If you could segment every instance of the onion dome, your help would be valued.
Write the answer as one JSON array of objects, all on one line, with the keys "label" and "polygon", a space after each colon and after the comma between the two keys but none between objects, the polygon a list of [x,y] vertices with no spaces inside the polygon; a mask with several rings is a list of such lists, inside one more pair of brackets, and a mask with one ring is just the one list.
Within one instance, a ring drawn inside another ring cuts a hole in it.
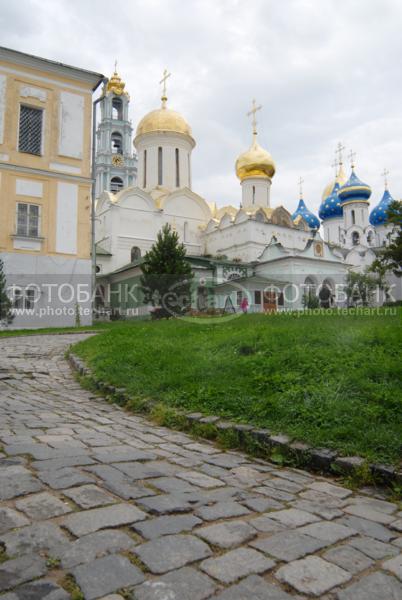
[{"label": "onion dome", "polygon": [[335,179],[329,182],[325,187],[322,194],[322,201],[325,201],[328,196],[333,192],[334,188],[336,182],[338,182],[340,186],[341,186],[346,183],[347,179],[346,175],[344,171],[342,163],[339,166],[339,170],[338,174],[335,178]]},{"label": "onion dome", "polygon": [[371,189],[369,185],[362,182],[356,175],[352,165],[352,172],[348,180],[340,189],[338,193],[341,200],[342,205],[352,202],[357,201],[364,202],[368,203],[368,199],[371,194]]},{"label": "onion dome", "polygon": [[137,127],[136,136],[142,135],[147,133],[160,132],[171,132],[192,136],[191,128],[181,114],[163,106],[159,109],[157,109],[150,112],[142,118]]},{"label": "onion dome", "polygon": [[343,210],[338,193],[340,186],[336,180],[333,190],[329,196],[323,200],[320,206],[319,211],[319,215],[320,219],[324,221],[333,218],[338,218],[343,216]]},{"label": "onion dome", "polygon": [[383,195],[381,200],[378,205],[374,207],[370,214],[369,219],[370,224],[376,227],[387,223],[388,217],[387,212],[390,205],[394,200],[391,195],[387,188],[386,188]]},{"label": "onion dome", "polygon": [[121,78],[117,72],[116,67],[112,77],[108,81],[106,87],[106,93],[112,93],[119,96],[124,94],[128,96],[128,92],[124,90],[125,86],[125,82]]},{"label": "onion dome", "polygon": [[311,229],[319,229],[320,225],[320,221],[306,206],[303,198],[300,198],[298,206],[296,210],[291,217],[293,221],[300,215],[306,222]]},{"label": "onion dome", "polygon": [[275,173],[275,164],[270,153],[259,145],[256,138],[256,134],[253,134],[253,141],[249,149],[240,155],[235,164],[236,174],[240,181],[250,177],[263,177],[271,179]]}]

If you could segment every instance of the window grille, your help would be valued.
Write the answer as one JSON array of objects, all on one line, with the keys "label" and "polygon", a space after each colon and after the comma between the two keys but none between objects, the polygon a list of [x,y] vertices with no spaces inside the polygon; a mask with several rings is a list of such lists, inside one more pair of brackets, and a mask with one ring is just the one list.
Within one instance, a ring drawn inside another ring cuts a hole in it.
[{"label": "window grille", "polygon": [[27,309],[31,309],[34,307],[35,299],[35,290],[31,288],[26,288],[25,291],[25,297],[24,308]]},{"label": "window grille", "polygon": [[39,155],[41,154],[42,137],[42,126],[43,112],[41,109],[25,106],[20,106],[19,138],[19,151],[32,154]]},{"label": "window grille", "polygon": [[16,234],[22,236],[35,237],[39,237],[39,206],[34,204],[18,203],[17,208],[17,229]]}]

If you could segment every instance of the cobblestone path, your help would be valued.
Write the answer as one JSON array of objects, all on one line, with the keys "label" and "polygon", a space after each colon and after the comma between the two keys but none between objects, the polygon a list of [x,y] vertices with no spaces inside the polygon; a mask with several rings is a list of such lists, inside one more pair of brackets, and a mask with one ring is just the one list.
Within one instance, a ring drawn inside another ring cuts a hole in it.
[{"label": "cobblestone path", "polygon": [[[0,600],[122,599],[151,600],[286,600],[315,597],[331,600],[402,600],[402,512],[397,505],[370,494],[354,493],[330,480],[295,469],[277,467],[236,452],[224,452],[208,442],[198,442],[184,434],[156,426],[145,419],[127,413],[78,387],[63,356],[68,345],[82,339],[83,335],[61,335],[0,339],[0,592]],[[73,576],[83,595],[62,588]]]}]

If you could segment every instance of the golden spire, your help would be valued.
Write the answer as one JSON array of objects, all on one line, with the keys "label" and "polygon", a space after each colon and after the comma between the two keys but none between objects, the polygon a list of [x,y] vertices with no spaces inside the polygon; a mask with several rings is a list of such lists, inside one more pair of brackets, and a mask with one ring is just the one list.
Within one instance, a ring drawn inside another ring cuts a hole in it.
[{"label": "golden spire", "polygon": [[159,83],[163,84],[161,102],[162,100],[162,108],[166,108],[167,96],[166,82],[167,80],[171,75],[171,73],[167,71],[165,67],[163,74],[163,76]]},{"label": "golden spire", "polygon": [[298,181],[299,189],[300,199],[304,198],[303,197],[303,187],[304,179],[300,176]]},{"label": "golden spire", "polygon": [[384,180],[384,185],[386,191],[388,188],[388,181],[387,177],[389,173],[389,172],[385,167],[383,171],[381,174],[383,176]]},{"label": "golden spire", "polygon": [[257,111],[261,110],[262,109],[262,105],[257,106],[256,101],[254,98],[252,102],[252,106],[251,110],[247,113],[247,117],[252,115],[252,120],[253,134],[254,138],[257,134],[257,128],[256,130],[257,124],[256,115]]}]

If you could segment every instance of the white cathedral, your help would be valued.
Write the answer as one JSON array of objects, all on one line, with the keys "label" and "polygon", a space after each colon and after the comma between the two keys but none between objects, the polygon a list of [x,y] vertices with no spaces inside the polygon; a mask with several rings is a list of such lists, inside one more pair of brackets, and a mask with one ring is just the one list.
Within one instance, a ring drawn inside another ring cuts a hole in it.
[{"label": "white cathedral", "polygon": [[[191,155],[196,144],[189,125],[182,115],[167,107],[166,80],[169,75],[166,71],[162,80],[164,86],[160,107],[146,114],[137,125],[134,143],[136,154],[132,152],[132,128],[128,116],[129,96],[116,70],[105,87],[101,101],[101,120],[97,131],[96,184],[98,198],[96,208],[96,253],[98,289],[101,305],[136,314],[145,314],[149,309],[133,291],[139,280],[142,257],[151,247],[164,224],[169,223],[184,245],[195,276],[196,290],[194,303],[196,308],[233,306],[235,311],[246,295],[250,311],[257,312],[302,308],[305,290],[316,293],[324,286],[330,291],[330,303],[334,306],[345,306],[345,296],[342,290],[348,270],[362,271],[374,261],[377,252],[387,241],[391,228],[386,219],[386,212],[392,198],[387,188],[377,206],[369,212],[370,187],[357,177],[353,163],[349,179],[344,173],[340,151],[336,177],[325,187],[319,212],[320,220],[307,208],[301,195],[298,207],[292,215],[284,206],[271,207],[271,187],[276,167],[270,153],[258,144],[255,115],[259,107],[254,104],[249,114],[253,116],[253,134],[250,148],[238,157],[235,168],[241,187],[241,200],[238,207],[231,205],[220,207],[208,202],[192,189]],[[396,300],[402,298],[401,282],[390,276],[391,294]]]}]

